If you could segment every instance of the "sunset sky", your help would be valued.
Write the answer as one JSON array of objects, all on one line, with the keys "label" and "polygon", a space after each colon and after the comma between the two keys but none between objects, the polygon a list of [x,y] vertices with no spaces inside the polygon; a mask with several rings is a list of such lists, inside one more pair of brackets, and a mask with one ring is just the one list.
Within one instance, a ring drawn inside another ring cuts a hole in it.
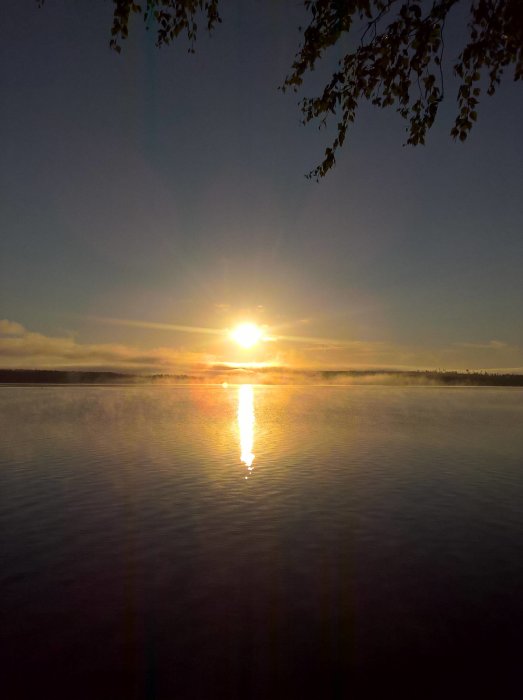
[{"label": "sunset sky", "polygon": [[[295,367],[489,369],[523,371],[523,158],[521,85],[508,78],[494,98],[481,101],[478,123],[466,144],[454,144],[449,135],[455,108],[455,87],[449,74],[446,102],[424,148],[404,147],[404,122],[393,112],[364,106],[333,171],[318,184],[303,177],[320,160],[329,134],[300,124],[298,98],[313,93],[328,70],[308,82],[300,96],[278,92],[300,42],[297,26],[305,20],[295,3],[240,0],[222,5],[223,23],[209,40],[203,31],[191,56],[184,41],[159,51],[138,20],[120,56],[108,48],[112,3],[101,0],[48,0],[40,11],[33,0],[4,0],[0,13],[1,157],[0,181],[0,367],[75,367],[167,372],[224,363],[262,363]],[[263,338],[247,350],[234,341],[227,331],[248,320],[263,329]],[[449,32],[448,55],[452,57],[457,36]]]}]

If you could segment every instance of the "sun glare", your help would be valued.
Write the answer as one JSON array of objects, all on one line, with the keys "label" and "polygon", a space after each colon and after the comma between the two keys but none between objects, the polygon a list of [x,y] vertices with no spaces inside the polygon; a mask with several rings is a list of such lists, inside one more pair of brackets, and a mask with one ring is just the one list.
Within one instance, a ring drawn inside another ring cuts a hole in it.
[{"label": "sun glare", "polygon": [[253,347],[262,337],[262,331],[259,327],[252,323],[245,323],[238,326],[231,332],[230,337],[241,346],[247,349]]}]

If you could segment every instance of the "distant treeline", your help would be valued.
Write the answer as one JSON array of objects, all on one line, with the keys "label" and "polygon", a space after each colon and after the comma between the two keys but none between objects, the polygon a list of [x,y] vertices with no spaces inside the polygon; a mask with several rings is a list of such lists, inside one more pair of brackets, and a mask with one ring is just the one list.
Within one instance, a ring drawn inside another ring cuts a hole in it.
[{"label": "distant treeline", "polygon": [[91,383],[95,384],[104,383],[119,383],[134,382],[135,376],[115,372],[81,371],[45,370],[12,370],[4,369],[0,371],[0,383],[62,384],[74,384]]},{"label": "distant treeline", "polygon": [[523,386],[523,375],[517,374],[503,374],[469,371],[464,372],[452,371],[423,371],[366,370],[362,371],[324,371],[317,373],[328,382],[341,377],[364,378],[397,378],[406,384],[418,384],[423,383],[434,384],[468,386]]},{"label": "distant treeline", "polygon": [[356,370],[328,370],[324,371],[306,370],[291,370],[284,368],[266,368],[252,372],[233,370],[228,372],[221,368],[215,369],[195,375],[187,374],[168,374],[138,375],[106,371],[85,371],[0,369],[0,383],[15,384],[127,384],[168,383],[220,383],[224,381],[235,383],[248,381],[253,383],[268,384],[278,384],[287,383],[300,384],[323,383],[337,385],[354,384],[431,385],[458,386],[523,386],[523,374],[503,374],[482,372],[434,371]]},{"label": "distant treeline", "polygon": [[187,375],[138,375],[106,371],[85,371],[51,370],[0,369],[0,383],[43,384],[141,384],[155,382],[159,377],[169,376],[172,381],[190,381],[191,377]]}]

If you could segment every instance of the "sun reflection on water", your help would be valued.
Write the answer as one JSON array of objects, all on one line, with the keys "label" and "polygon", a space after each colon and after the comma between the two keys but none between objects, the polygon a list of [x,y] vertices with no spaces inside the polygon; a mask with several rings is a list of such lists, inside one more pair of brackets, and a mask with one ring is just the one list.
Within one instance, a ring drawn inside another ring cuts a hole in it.
[{"label": "sun reflection on water", "polygon": [[[254,431],[255,417],[254,410],[253,389],[252,385],[242,385],[239,387],[238,400],[238,422],[240,438],[241,460],[246,466],[249,473],[254,469],[252,465],[255,457],[253,453]],[[244,478],[248,479],[248,475]]]}]

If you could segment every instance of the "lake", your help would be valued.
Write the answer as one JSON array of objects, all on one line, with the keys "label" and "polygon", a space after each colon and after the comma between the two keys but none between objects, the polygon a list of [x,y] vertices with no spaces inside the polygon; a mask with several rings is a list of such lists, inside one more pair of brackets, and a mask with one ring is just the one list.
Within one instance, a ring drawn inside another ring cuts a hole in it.
[{"label": "lake", "polygon": [[111,698],[328,698],[402,696],[467,698],[492,685],[496,697],[521,697],[523,590],[523,397],[522,389],[379,387],[115,386],[0,386],[1,697],[6,698]]}]

